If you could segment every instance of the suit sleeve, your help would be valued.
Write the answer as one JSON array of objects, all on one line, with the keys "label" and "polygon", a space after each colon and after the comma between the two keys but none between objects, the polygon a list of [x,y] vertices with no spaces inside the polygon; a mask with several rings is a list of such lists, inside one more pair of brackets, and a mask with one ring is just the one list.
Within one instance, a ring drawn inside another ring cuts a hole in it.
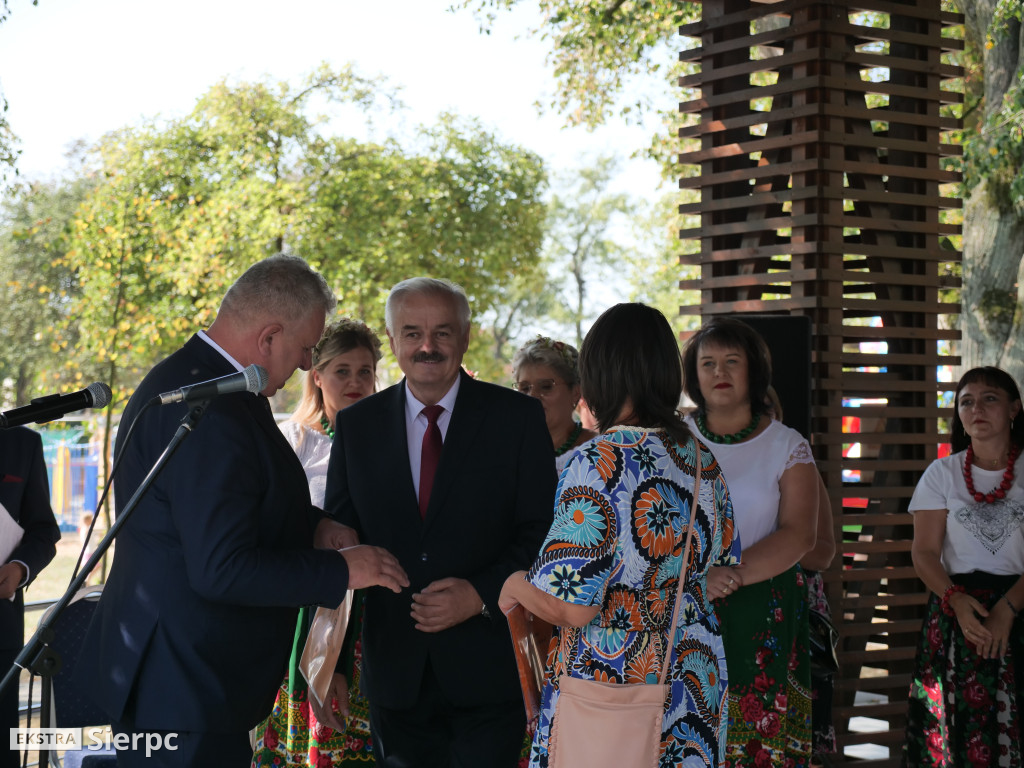
[{"label": "suit sleeve", "polygon": [[62,537],[50,504],[49,488],[42,448],[42,440],[38,434],[25,429],[27,452],[30,456],[19,518],[19,523],[24,530],[23,538],[10,557],[9,561],[19,561],[27,565],[29,584],[43,568],[51,562],[56,553],[56,542]]},{"label": "suit sleeve", "polygon": [[536,557],[552,521],[557,480],[552,443],[545,422],[541,404],[533,398],[525,399],[526,413],[519,414],[522,427],[509,435],[518,434],[518,443],[513,445],[509,460],[516,461],[516,488],[508,490],[513,493],[513,533],[505,547],[491,565],[468,578],[491,613],[492,620],[500,617],[497,608],[498,596],[507,577],[514,571],[527,569]]},{"label": "suit sleeve", "polygon": [[280,474],[258,477],[266,459],[252,443],[251,432],[238,428],[238,422],[224,412],[211,409],[205,416],[204,434],[196,433],[190,438],[193,442],[176,455],[173,472],[163,486],[171,497],[169,507],[181,541],[189,586],[208,600],[240,605],[297,606],[309,604],[338,605],[346,593],[349,571],[344,559],[338,552],[313,549],[311,523],[320,513],[311,505],[302,474],[302,485],[282,486]]},{"label": "suit sleeve", "polygon": [[352,501],[348,486],[347,463],[344,437],[341,433],[342,427],[339,419],[337,428],[338,432],[332,446],[326,485],[324,508],[327,516],[356,530],[362,542],[364,537],[357,512]]}]

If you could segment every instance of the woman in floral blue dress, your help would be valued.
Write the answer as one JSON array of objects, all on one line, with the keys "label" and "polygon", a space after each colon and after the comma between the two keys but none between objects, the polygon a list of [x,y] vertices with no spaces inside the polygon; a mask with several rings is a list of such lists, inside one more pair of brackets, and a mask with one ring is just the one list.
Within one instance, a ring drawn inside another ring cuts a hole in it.
[{"label": "woman in floral blue dress", "polygon": [[[695,440],[675,410],[681,388],[681,362],[674,334],[662,314],[641,304],[620,304],[604,312],[587,335],[579,355],[583,393],[604,434],[581,446],[562,472],[556,497],[555,518],[537,559],[529,571],[511,574],[501,594],[500,605],[506,611],[518,603],[559,628],[550,646],[540,721],[530,757],[531,768],[547,766],[549,736],[558,696],[557,679],[562,675],[625,684],[655,681],[667,662],[671,692],[664,707],[660,768],[675,766],[718,766],[723,754],[726,720],[722,716],[727,679],[718,621],[706,594],[706,572],[722,558],[738,556],[728,492],[712,455]],[[659,650],[671,625],[682,552],[690,515],[698,448],[701,452],[702,480],[679,623],[666,660]]]}]

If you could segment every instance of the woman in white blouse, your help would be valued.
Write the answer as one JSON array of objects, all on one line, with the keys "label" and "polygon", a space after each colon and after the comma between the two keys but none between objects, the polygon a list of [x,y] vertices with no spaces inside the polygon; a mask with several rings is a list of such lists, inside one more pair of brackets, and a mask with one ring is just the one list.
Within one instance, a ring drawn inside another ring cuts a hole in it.
[{"label": "woman in white blouse", "polygon": [[707,580],[709,597],[717,601],[729,676],[727,762],[733,765],[769,766],[808,765],[811,749],[810,666],[808,648],[807,590],[799,562],[816,544],[819,479],[808,442],[799,434],[766,414],[765,398],[772,374],[770,355],[763,339],[754,329],[736,318],[714,317],[690,338],[684,352],[684,389],[698,409],[686,419],[701,436],[722,469],[732,502],[743,562],[710,569]]},{"label": "woman in white blouse", "polygon": [[[372,742],[370,737],[368,705],[359,688],[360,648],[356,640],[361,619],[362,600],[356,593],[341,665],[351,670],[344,683],[348,691],[347,701],[337,703],[334,709],[345,714],[343,733],[317,721],[309,706],[306,684],[297,668],[313,614],[313,608],[302,609],[288,673],[279,691],[270,717],[258,727],[252,768],[286,765],[315,766],[326,764],[334,766],[373,764]],[[313,504],[323,507],[327,472],[337,413],[357,401],[373,393],[376,388],[376,365],[382,356],[380,339],[369,327],[359,321],[343,318],[327,326],[312,354],[312,367],[303,382],[303,396],[291,418],[280,427],[295,451],[306,473]]]},{"label": "woman in white blouse", "polygon": [[957,385],[951,435],[952,455],[931,462],[917,485],[908,509],[914,516],[913,560],[917,573],[931,592],[920,636],[908,710],[904,762],[907,766],[1024,766],[1020,713],[1024,702],[1024,623],[1019,616],[1024,602],[1024,486],[1015,467],[1024,441],[1024,421],[1019,390],[1011,375],[995,367],[981,367],[966,372]]}]

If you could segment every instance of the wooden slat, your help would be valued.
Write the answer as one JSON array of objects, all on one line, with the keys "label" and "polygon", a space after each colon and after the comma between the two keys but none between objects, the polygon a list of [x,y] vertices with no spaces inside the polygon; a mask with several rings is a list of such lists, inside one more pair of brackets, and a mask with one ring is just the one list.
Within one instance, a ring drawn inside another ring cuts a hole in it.
[{"label": "wooden slat", "polygon": [[840,624],[841,630],[841,636],[877,635],[885,633],[901,634],[920,631],[921,620],[904,620],[891,622],[874,622],[870,624]]},{"label": "wooden slat", "polygon": [[816,327],[816,332],[828,336],[842,336],[845,342],[851,341],[887,339],[942,339],[946,340],[959,339],[960,335],[958,330],[937,328],[891,327],[876,327],[860,325],[848,325],[836,326],[825,324]]},{"label": "wooden slat", "polygon": [[927,603],[927,595],[875,595],[852,597],[844,597],[840,606],[843,610],[864,607],[897,606],[923,605]]},{"label": "wooden slat", "polygon": [[859,690],[875,692],[901,690],[905,694],[909,689],[911,678],[910,674],[898,674],[881,677],[862,678],[854,680],[836,680],[836,690]]},{"label": "wooden slat", "polygon": [[931,207],[946,209],[962,208],[963,202],[958,198],[940,196],[930,197],[872,189],[857,189],[849,187],[834,187],[826,186],[776,190],[752,193],[744,197],[727,198],[682,204],[678,206],[678,212],[682,215],[689,215],[748,208],[758,206],[813,199],[845,200],[892,205],[925,205]]}]

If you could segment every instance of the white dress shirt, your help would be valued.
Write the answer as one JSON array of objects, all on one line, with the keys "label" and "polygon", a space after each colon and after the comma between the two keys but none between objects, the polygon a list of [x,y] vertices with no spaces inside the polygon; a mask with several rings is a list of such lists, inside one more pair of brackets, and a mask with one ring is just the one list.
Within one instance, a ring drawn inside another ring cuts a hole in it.
[{"label": "white dress shirt", "polygon": [[[422,443],[429,422],[422,411],[426,406],[417,400],[405,382],[406,400],[406,410],[405,414],[409,456],[409,460],[416,497],[419,498]],[[447,432],[460,384],[461,374],[449,390],[437,403],[445,409],[438,417],[437,423],[442,435],[442,441],[446,440]]]}]

